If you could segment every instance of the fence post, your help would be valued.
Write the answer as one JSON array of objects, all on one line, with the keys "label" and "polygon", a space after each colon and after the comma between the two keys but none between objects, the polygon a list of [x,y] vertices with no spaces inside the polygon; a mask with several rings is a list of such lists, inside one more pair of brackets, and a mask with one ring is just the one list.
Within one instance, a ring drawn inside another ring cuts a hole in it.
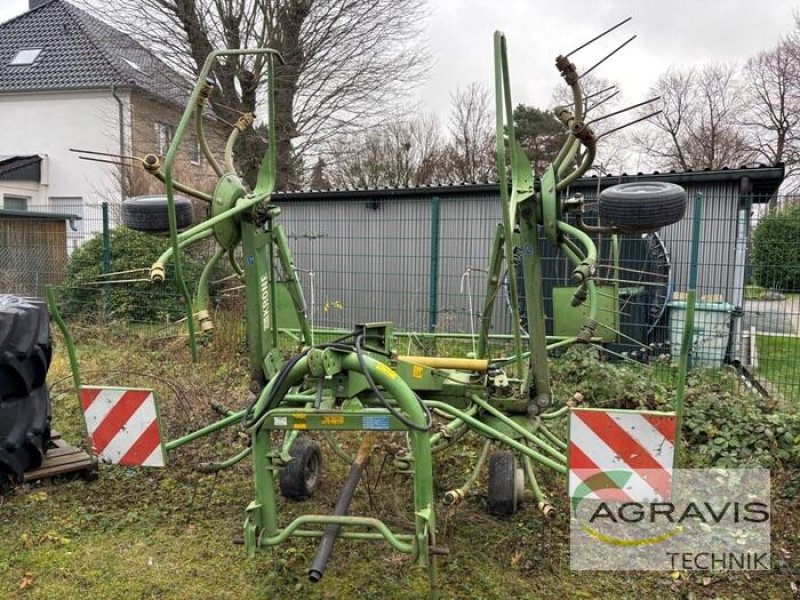
[{"label": "fence post", "polygon": [[674,448],[674,467],[679,468],[681,464],[680,457],[681,433],[684,411],[684,404],[687,374],[690,367],[690,354],[692,350],[693,341],[695,310],[700,249],[701,222],[703,211],[703,195],[698,192],[694,198],[694,209],[692,229],[690,268],[687,292],[685,321],[681,344],[675,396],[676,430],[676,436]]},{"label": "fence post", "polygon": [[435,332],[438,316],[438,299],[439,265],[440,227],[440,198],[434,195],[431,200],[430,265],[429,302],[429,312],[428,331],[431,333]]},{"label": "fence post", "polygon": [[[107,276],[111,271],[111,247],[109,221],[109,207],[108,202],[102,202],[102,240],[103,262],[102,269],[103,275]],[[110,297],[111,295],[110,284],[103,285],[104,308],[104,312],[107,316],[110,311]]]}]

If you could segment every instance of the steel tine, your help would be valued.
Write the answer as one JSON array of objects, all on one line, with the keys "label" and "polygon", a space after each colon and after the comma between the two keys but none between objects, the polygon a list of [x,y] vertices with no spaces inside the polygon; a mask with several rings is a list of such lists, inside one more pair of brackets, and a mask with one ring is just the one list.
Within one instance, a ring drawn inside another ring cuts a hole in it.
[{"label": "steel tine", "polygon": [[218,291],[217,294],[223,294],[244,289],[245,287],[243,284],[242,286],[238,286],[221,290]]},{"label": "steel tine", "polygon": [[112,157],[123,159],[137,160],[141,160],[140,158],[133,156],[125,155],[114,153],[105,152],[89,150],[81,149],[70,148],[69,150],[70,152],[79,153],[89,154],[101,156]]},{"label": "steel tine", "polygon": [[621,126],[612,129],[601,134],[597,138],[598,140],[603,137],[615,132],[621,130],[639,122],[649,119],[663,112],[663,110],[659,110],[645,116],[635,120],[629,122]]},{"label": "steel tine", "polygon": [[583,78],[590,73],[608,59],[618,52],[627,45],[634,40],[638,36],[634,35],[619,46],[596,63],[590,68],[586,71],[581,74],[579,78]]},{"label": "steel tine", "polygon": [[[616,278],[602,277],[593,277],[594,280],[598,282],[621,283],[627,283],[631,284],[642,285],[643,283],[642,281],[630,280]],[[663,287],[667,287],[667,283],[653,282],[647,282],[647,286],[648,285]]]},{"label": "steel tine", "polygon": [[621,267],[610,264],[602,263],[597,263],[595,267],[602,268],[616,269],[618,270],[636,273],[648,275],[658,277],[668,278],[668,275],[664,275],[664,274],[646,271],[634,269],[626,267]]},{"label": "steel tine", "polygon": [[83,156],[77,157],[81,160],[85,160],[89,161],[122,166],[131,166],[130,163],[126,163],[119,160],[113,160]]},{"label": "steel tine", "polygon": [[633,18],[630,16],[625,19],[599,34],[590,40],[584,43],[571,51],[564,56],[567,58],[613,31],[618,28],[630,21]]},{"label": "steel tine", "polygon": [[653,98],[627,107],[620,110],[603,115],[586,123],[587,125],[598,122],[605,119],[618,115],[631,110],[657,101],[662,98],[658,96]]},{"label": "steel tine", "polygon": [[85,282],[80,285],[96,286],[99,285],[120,284],[123,284],[139,282],[150,282],[150,278],[141,278],[137,279],[110,280],[102,281]]},{"label": "steel tine", "polygon": [[139,269],[134,269],[103,274],[98,275],[99,278],[110,277],[117,275],[127,274],[132,273],[149,271],[149,268],[141,268]]},{"label": "steel tine", "polygon": [[229,280],[232,279],[239,277],[239,275],[234,273],[234,274],[225,277],[211,282],[211,285],[216,285]]},{"label": "steel tine", "polygon": [[617,91],[612,94],[590,106],[587,106],[584,110],[584,115],[586,115],[608,101],[617,96],[621,92]]},{"label": "steel tine", "polygon": [[[597,96],[607,92],[616,88],[616,85],[612,85],[584,97],[583,100],[586,101]],[[564,106],[574,106],[574,101],[561,105]]]}]

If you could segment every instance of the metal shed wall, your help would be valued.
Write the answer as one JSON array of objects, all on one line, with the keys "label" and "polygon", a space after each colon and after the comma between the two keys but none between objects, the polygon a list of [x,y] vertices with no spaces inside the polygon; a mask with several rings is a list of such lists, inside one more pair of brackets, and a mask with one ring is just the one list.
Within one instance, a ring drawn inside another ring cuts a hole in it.
[{"label": "metal shed wall", "polygon": [[[349,327],[355,322],[390,319],[398,328],[425,332],[434,321],[436,330],[465,333],[475,328],[483,305],[487,266],[495,229],[502,217],[497,185],[471,185],[400,189],[286,193],[274,198],[283,207],[283,222],[290,237],[297,267],[313,273],[315,323],[322,325]],[[780,182],[781,168],[579,180],[568,193],[583,192],[589,205],[596,200],[598,189],[626,180],[675,180],[685,187],[689,196],[686,219],[659,232],[672,262],[675,292],[687,289],[694,196],[699,192],[704,196],[704,205],[698,294],[702,296],[716,296],[736,305],[744,283],[735,279],[738,219],[750,217],[741,213],[740,182],[745,175],[763,179],[762,190],[774,190]],[[552,315],[551,293],[554,285],[568,285],[570,269],[565,259],[557,255],[544,241],[546,313]],[[647,261],[636,237],[624,236],[623,255],[629,269]],[[510,316],[502,291],[493,314],[493,331],[506,334],[510,329]],[[311,273],[302,273],[303,285],[308,303],[311,298]],[[437,286],[434,300],[431,294],[432,278]],[[608,248],[608,235],[598,241]],[[432,254],[432,246],[438,248],[438,255]],[[438,211],[438,228],[434,216]]]}]

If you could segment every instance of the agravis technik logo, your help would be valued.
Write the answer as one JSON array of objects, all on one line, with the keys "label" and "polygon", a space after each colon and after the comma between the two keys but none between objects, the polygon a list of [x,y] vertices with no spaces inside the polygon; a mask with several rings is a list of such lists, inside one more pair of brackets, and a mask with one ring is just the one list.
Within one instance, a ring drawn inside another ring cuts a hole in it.
[{"label": "agravis technik logo", "polygon": [[[576,569],[623,570],[638,569],[769,569],[769,472],[761,469],[725,470],[673,470],[673,484],[669,497],[631,500],[624,492],[633,474],[622,469],[604,472],[578,473],[581,483],[573,488],[571,502],[571,566]],[[638,476],[647,477],[647,473],[639,471]]]}]

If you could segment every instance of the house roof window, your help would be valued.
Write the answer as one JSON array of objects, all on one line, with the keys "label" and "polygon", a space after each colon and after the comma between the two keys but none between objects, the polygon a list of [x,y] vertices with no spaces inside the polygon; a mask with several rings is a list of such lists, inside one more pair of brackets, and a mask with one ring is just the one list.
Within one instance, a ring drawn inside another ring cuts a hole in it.
[{"label": "house roof window", "polygon": [[42,51],[42,48],[29,48],[18,51],[9,64],[12,65],[31,65],[36,61]]},{"label": "house roof window", "polygon": [[123,57],[123,60],[132,68],[140,72],[144,72],[141,66],[135,62],[126,58]]}]

